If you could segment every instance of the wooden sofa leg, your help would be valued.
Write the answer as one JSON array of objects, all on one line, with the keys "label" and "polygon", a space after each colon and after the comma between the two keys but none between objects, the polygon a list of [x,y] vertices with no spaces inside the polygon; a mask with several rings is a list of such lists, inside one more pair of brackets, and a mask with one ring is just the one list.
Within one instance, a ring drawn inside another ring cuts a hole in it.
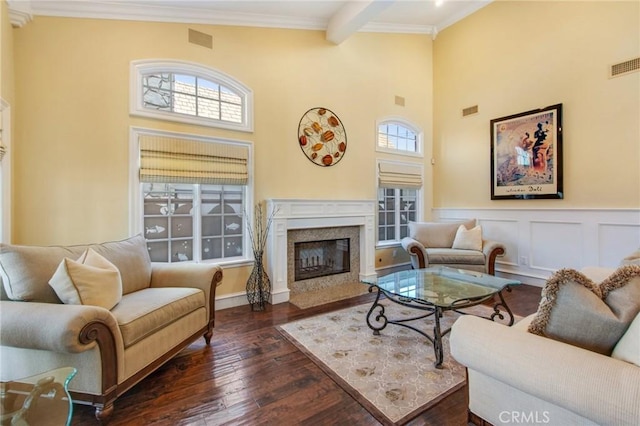
[{"label": "wooden sofa leg", "polygon": [[114,411],[114,406],[113,401],[102,406],[97,406],[95,410],[95,417],[101,425],[107,425]]}]

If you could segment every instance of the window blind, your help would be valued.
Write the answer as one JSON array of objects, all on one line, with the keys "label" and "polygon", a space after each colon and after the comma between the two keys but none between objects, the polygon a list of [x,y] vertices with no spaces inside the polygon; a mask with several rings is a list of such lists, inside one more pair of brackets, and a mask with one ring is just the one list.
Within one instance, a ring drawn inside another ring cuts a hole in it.
[{"label": "window blind", "polygon": [[140,153],[140,181],[151,183],[189,183],[231,185],[246,185],[248,181],[248,148],[231,144],[203,142],[199,141],[155,135],[141,135],[139,139]]},{"label": "window blind", "polygon": [[378,186],[383,188],[421,189],[423,182],[423,177],[422,168],[418,165],[403,163],[379,162],[378,179]]}]

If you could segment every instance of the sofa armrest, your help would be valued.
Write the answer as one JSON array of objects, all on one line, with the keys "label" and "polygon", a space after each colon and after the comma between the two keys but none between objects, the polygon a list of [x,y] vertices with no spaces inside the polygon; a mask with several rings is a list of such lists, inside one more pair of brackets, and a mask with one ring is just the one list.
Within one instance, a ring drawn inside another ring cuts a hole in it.
[{"label": "sofa armrest", "polygon": [[216,287],[222,284],[223,273],[222,269],[219,265],[211,263],[152,263],[151,283],[150,287],[188,287],[201,289],[205,294],[207,313],[209,320],[209,330],[205,336],[208,343],[215,323],[215,301]]},{"label": "sofa armrest", "polygon": [[496,257],[505,253],[505,248],[503,244],[496,241],[490,240],[483,240],[483,253],[485,257],[485,269],[486,273],[491,275],[495,275],[495,263]]},{"label": "sofa armrest", "polygon": [[0,321],[2,328],[0,335],[0,341],[3,346],[10,346],[28,349],[35,349],[52,351],[64,353],[79,353],[90,349],[101,342],[94,335],[96,328],[100,328],[107,343],[115,348],[115,340],[123,341],[116,320],[109,311],[101,307],[85,305],[71,305],[2,300],[0,304]]},{"label": "sofa armrest", "polygon": [[511,327],[472,316],[462,316],[455,322],[450,336],[451,354],[459,362],[468,368],[506,384],[523,392],[557,405],[600,424],[627,424],[630,418],[640,419],[640,369],[635,365]]},{"label": "sofa armrest", "polygon": [[412,238],[408,237],[404,237],[401,241],[402,247],[409,253],[412,265],[414,269],[425,268],[429,267],[428,255],[426,250],[422,243]]}]

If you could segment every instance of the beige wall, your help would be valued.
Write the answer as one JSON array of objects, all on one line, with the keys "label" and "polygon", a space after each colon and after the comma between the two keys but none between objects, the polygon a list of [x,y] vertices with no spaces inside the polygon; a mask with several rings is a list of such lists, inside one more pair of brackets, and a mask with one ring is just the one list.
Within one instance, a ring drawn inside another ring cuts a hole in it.
[{"label": "beige wall", "polygon": [[[603,208],[640,208],[640,73],[609,79],[607,70],[610,65],[640,56],[640,2],[509,2],[497,1],[441,32],[434,43],[434,188],[434,208]],[[556,104],[563,103],[564,200],[490,200],[490,138],[489,123],[492,119]],[[461,109],[478,104],[479,114],[462,118]]]},{"label": "beige wall", "polygon": [[[197,25],[37,17],[27,26],[14,30],[17,102],[14,114],[16,121],[15,183],[13,241],[20,244],[68,244],[126,238],[129,218],[128,184],[129,172],[129,127],[138,126],[221,136],[252,141],[255,154],[255,198],[375,199],[375,119],[386,116],[402,116],[426,130],[427,157],[431,149],[432,85],[432,39],[425,35],[356,34],[338,47],[324,40],[324,32]],[[255,92],[255,131],[251,133],[232,132],[129,116],[129,61],[145,58],[181,59],[213,67],[240,80]],[[331,168],[315,166],[304,156],[297,143],[297,125],[305,110],[322,105],[337,113],[345,125],[349,143],[344,159]],[[213,50],[187,43],[188,27],[213,35]],[[236,284],[219,289],[222,294],[243,290],[246,272],[242,269],[228,272]],[[395,95],[404,96],[406,107],[395,106]],[[430,210],[430,195],[424,209]]]}]

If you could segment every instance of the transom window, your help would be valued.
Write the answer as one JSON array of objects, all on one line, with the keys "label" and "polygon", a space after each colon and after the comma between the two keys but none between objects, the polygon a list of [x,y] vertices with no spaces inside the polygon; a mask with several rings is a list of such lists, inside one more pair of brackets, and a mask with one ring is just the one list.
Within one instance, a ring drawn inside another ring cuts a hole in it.
[{"label": "transom window", "polygon": [[143,75],[143,100],[145,108],[153,109],[235,123],[241,123],[243,105],[241,96],[230,89],[208,80],[196,76],[169,73]]},{"label": "transom window", "polygon": [[133,61],[131,73],[131,114],[180,122],[245,131],[253,131],[253,122],[252,118],[253,100],[252,91],[241,83],[219,71],[196,64],[180,61]]},{"label": "transom window", "polygon": [[422,156],[422,135],[420,131],[409,123],[399,118],[387,119],[378,122],[377,129],[377,151],[389,152],[406,155]]}]

